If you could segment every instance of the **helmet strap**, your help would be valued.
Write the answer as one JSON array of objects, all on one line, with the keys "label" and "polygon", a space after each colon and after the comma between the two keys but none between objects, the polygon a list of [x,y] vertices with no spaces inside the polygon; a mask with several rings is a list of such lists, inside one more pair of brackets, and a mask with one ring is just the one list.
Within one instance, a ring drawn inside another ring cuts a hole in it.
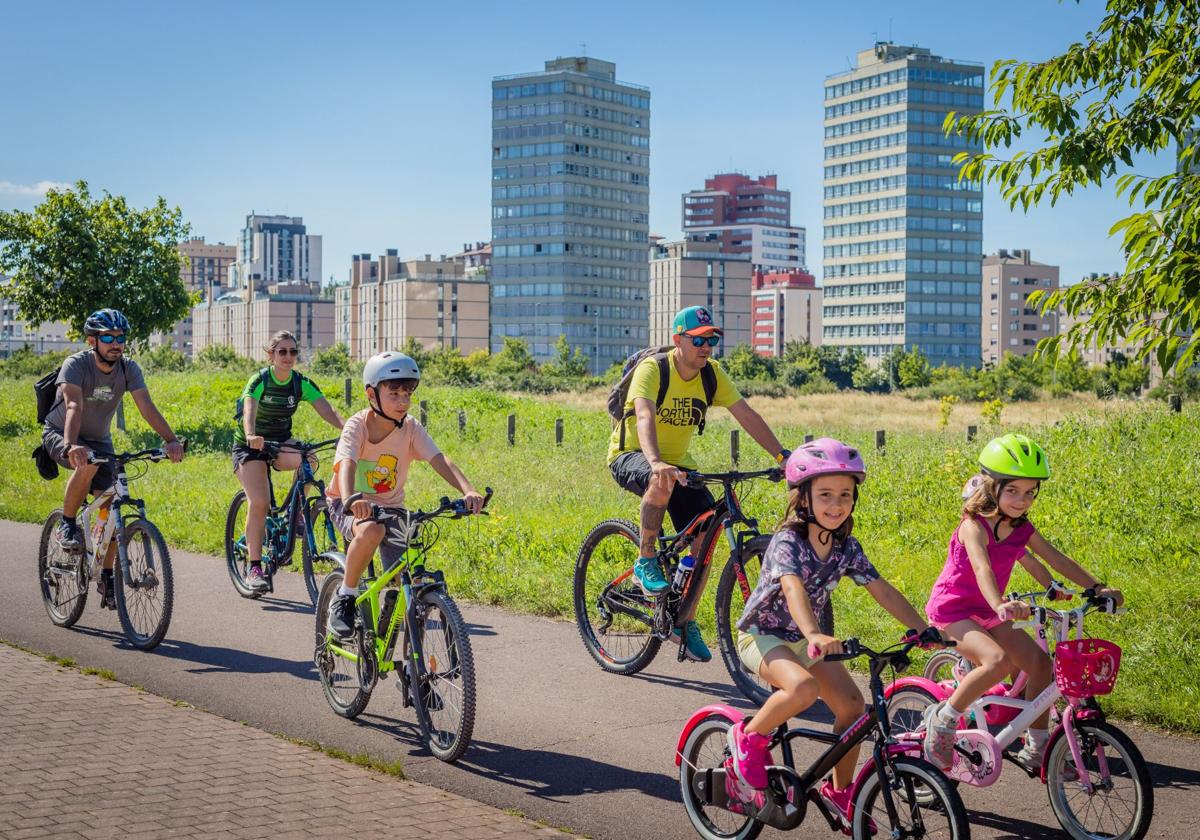
[{"label": "helmet strap", "polygon": [[100,351],[100,343],[98,335],[92,349],[95,356],[96,365],[107,372],[112,370],[116,367],[116,362],[110,362],[104,358]]},{"label": "helmet strap", "polygon": [[[823,545],[828,545],[837,535],[837,531],[843,526],[839,525],[837,529],[829,529],[819,522],[812,510],[812,483],[810,479],[805,489],[806,504],[800,512],[802,521],[806,524],[806,527],[815,525],[821,531],[817,535],[817,540]],[[849,516],[852,516],[858,500],[858,488],[856,482],[854,490],[854,499]]]},{"label": "helmet strap", "polygon": [[407,418],[407,415],[399,420],[389,415],[382,409],[381,400],[378,399],[379,393],[378,386],[371,386],[375,392],[375,400],[368,399],[368,403],[372,410],[381,416],[393,422],[397,428],[402,428],[403,424]]}]

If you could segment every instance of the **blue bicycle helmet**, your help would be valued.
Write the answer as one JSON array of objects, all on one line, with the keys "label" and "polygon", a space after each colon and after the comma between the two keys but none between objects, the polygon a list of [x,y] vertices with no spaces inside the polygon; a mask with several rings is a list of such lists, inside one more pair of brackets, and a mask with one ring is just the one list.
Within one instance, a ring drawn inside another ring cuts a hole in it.
[{"label": "blue bicycle helmet", "polygon": [[84,330],[85,334],[93,335],[106,331],[118,330],[128,333],[130,329],[129,321],[123,313],[118,310],[110,308],[106,308],[95,311],[85,321]]}]

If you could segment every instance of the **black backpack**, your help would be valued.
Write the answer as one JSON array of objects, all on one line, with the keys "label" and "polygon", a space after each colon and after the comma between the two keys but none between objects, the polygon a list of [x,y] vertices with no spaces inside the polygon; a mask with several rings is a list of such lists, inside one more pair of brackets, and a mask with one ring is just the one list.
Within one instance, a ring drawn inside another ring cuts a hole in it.
[{"label": "black backpack", "polygon": [[[671,368],[669,357],[670,346],[644,348],[629,356],[624,363],[621,377],[610,391],[607,402],[608,412],[614,423],[620,423],[619,450],[625,450],[625,420],[636,415],[634,409],[624,409],[633,373],[644,358],[653,357],[658,367],[659,383],[655,404],[656,411],[661,408],[669,388]],[[697,434],[704,434],[707,408],[711,405],[717,389],[717,380],[715,371],[711,364],[705,364],[700,373],[704,396],[704,402]]]},{"label": "black backpack", "polygon": [[[301,402],[303,389],[303,375],[297,371],[293,371],[290,384],[294,404],[298,406]],[[249,390],[253,390],[261,384],[266,387],[270,373],[270,367],[262,368]],[[244,410],[244,396],[237,397],[233,419],[238,422],[242,421]]]}]

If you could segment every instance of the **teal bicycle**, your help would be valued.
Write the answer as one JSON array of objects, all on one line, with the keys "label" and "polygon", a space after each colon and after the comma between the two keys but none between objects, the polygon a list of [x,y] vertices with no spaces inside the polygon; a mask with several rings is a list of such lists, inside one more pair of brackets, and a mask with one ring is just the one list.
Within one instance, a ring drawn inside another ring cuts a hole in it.
[{"label": "teal bicycle", "polygon": [[[406,538],[406,551],[395,564],[379,573],[373,557],[360,583],[354,631],[350,637],[339,639],[328,631],[328,611],[344,579],[345,554],[332,550],[319,558],[338,567],[324,578],[317,603],[314,659],[327,701],[336,714],[352,720],[364,711],[378,681],[395,672],[403,707],[414,707],[422,739],[436,758],[452,763],[468,748],[474,725],[476,694],[474,664],[466,623],[447,590],[442,573],[425,567],[425,556],[439,538],[435,520],[442,517],[457,519],[470,515],[464,501],[443,497],[434,511],[396,511],[373,506],[370,521],[385,523],[398,522]],[[357,493],[346,501],[347,508],[362,495]],[[493,491],[487,487],[483,506],[490,500]]]}]

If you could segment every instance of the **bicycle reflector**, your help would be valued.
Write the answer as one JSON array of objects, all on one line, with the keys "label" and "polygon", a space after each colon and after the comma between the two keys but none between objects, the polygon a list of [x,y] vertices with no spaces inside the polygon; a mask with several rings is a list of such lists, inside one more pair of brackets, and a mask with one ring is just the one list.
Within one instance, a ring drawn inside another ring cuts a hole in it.
[{"label": "bicycle reflector", "polygon": [[1063,694],[1070,697],[1081,698],[1111,693],[1116,680],[1121,657],[1121,649],[1115,643],[1101,639],[1086,638],[1059,642],[1055,649],[1055,662],[1054,667],[1056,683]]}]

